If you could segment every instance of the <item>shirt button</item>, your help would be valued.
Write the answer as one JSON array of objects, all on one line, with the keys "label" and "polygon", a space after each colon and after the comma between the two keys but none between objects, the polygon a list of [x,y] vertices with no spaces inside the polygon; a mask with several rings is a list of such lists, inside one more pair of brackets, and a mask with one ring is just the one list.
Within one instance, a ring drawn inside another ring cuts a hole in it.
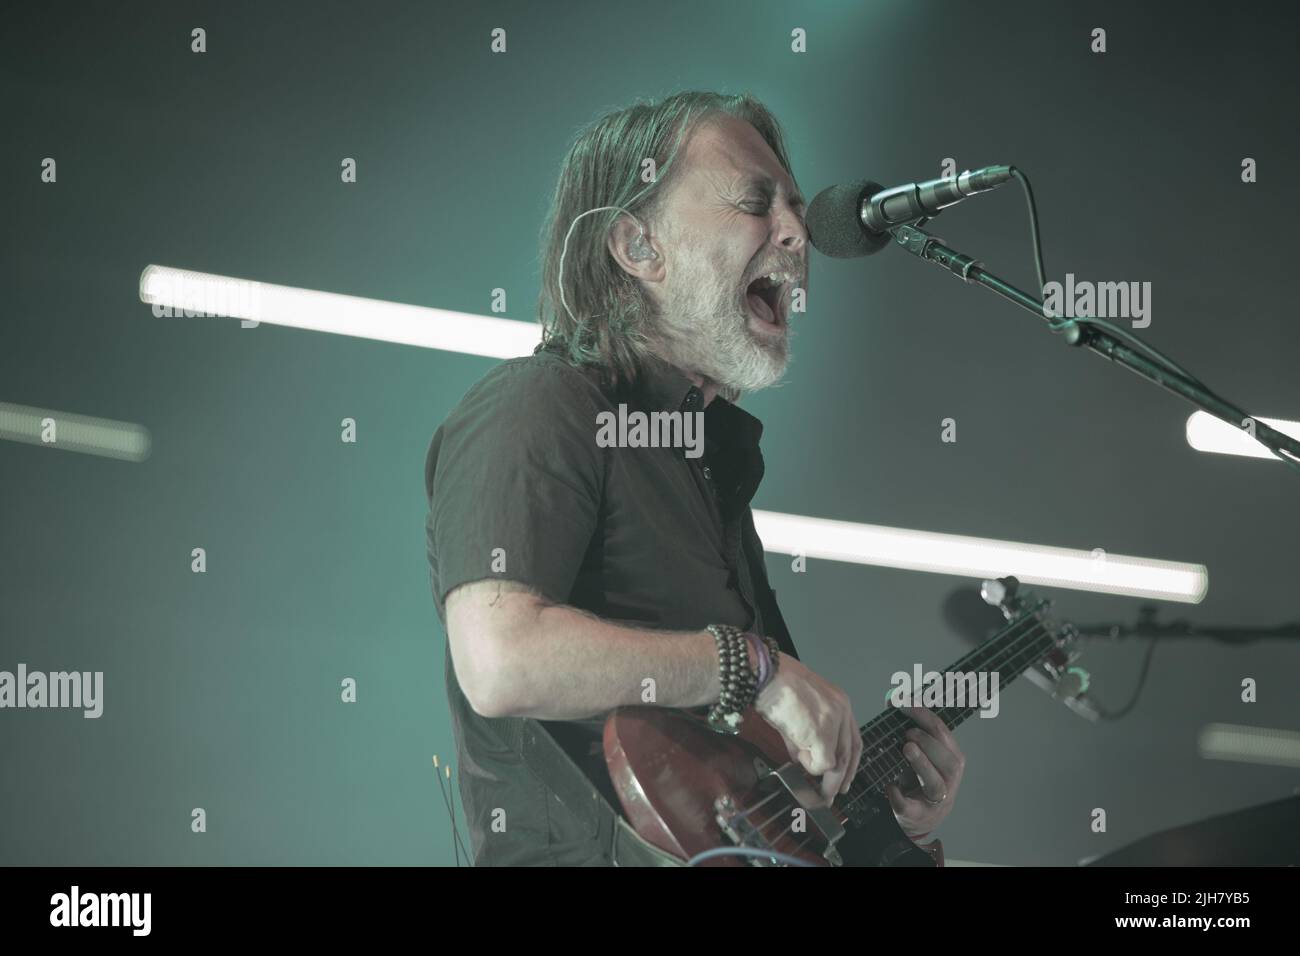
[{"label": "shirt button", "polygon": [[698,401],[699,394],[695,388],[692,388],[687,395],[684,404],[688,407],[693,407]]},{"label": "shirt button", "polygon": [[710,480],[712,476],[710,467],[706,465],[703,468],[703,474],[706,480]]}]

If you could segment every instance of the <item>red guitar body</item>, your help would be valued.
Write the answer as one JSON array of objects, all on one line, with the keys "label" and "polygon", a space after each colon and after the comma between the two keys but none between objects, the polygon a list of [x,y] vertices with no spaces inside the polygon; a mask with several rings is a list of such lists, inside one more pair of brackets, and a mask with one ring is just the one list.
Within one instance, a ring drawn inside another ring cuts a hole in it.
[{"label": "red guitar body", "polygon": [[[912,721],[893,705],[859,729],[864,749],[851,788],[826,806],[815,783],[790,756],[779,733],[752,709],[744,715],[739,735],[714,732],[700,712],[637,705],[615,709],[606,720],[603,739],[606,764],[627,821],[643,839],[685,863],[724,866],[763,865],[942,866],[943,854],[938,840],[921,848],[903,834],[885,794],[892,783],[908,791],[917,780],[901,750]],[[1049,603],[1020,592],[1018,579],[1010,576],[983,583],[985,600],[1001,608],[1009,624],[945,671],[961,675],[998,673],[1003,687],[1032,668],[1054,687],[1074,659],[1075,627],[1048,617]],[[951,730],[977,712],[965,699],[932,708]]]},{"label": "red guitar body", "polygon": [[[628,821],[642,838],[685,862],[700,853],[723,846],[747,845],[767,848],[813,865],[832,865],[836,856],[842,865],[942,865],[942,848],[938,840],[920,849],[902,833],[885,798],[859,793],[851,813],[839,807],[856,794],[842,794],[828,810],[846,831],[837,841],[830,859],[825,854],[829,840],[783,783],[763,770],[784,767],[815,787],[797,764],[792,764],[781,736],[754,711],[747,712],[738,735],[718,734],[695,712],[648,707],[621,707],[608,717],[604,731],[605,760]],[[699,863],[705,866],[742,866],[765,862],[761,857],[720,856]],[[730,838],[719,818],[732,820],[738,836]]]}]

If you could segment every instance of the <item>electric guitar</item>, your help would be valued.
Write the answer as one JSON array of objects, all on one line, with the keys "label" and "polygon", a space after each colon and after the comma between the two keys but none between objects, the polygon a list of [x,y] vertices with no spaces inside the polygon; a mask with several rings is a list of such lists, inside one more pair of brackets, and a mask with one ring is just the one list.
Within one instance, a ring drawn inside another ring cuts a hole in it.
[{"label": "electric guitar", "polygon": [[[646,841],[685,862],[711,850],[718,851],[698,865],[943,866],[942,844],[937,840],[918,848],[900,829],[886,795],[888,785],[916,779],[902,752],[903,732],[915,724],[893,705],[859,729],[864,749],[851,788],[826,805],[814,780],[790,757],[780,734],[753,710],[747,712],[738,735],[717,733],[695,712],[645,706],[617,708],[605,721],[603,740],[606,765],[629,825]],[[944,672],[997,673],[1000,688],[1032,668],[1051,681],[1059,680],[1075,657],[1076,628],[1047,617],[1051,602],[1022,593],[1014,576],[984,582],[984,600],[999,607],[1009,623]],[[951,730],[977,711],[978,706],[930,707]]]}]

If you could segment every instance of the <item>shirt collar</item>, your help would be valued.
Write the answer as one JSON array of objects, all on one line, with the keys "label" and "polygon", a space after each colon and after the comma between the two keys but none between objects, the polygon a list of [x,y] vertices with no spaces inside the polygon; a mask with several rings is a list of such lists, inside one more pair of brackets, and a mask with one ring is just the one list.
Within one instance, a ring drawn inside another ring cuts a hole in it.
[{"label": "shirt collar", "polygon": [[723,447],[757,447],[763,431],[762,421],[717,394],[705,408],[703,391],[691,382],[682,371],[658,356],[650,354],[645,356],[641,364],[637,388],[641,402],[648,410],[670,412],[706,412],[705,436],[707,441]]},{"label": "shirt collar", "polygon": [[762,480],[765,468],[759,442],[764,428],[760,420],[722,397],[716,395],[705,409],[703,391],[691,382],[682,371],[658,356],[650,355],[641,363],[636,389],[638,403],[648,411],[671,412],[704,412],[704,459],[710,463],[716,486],[722,492],[724,513],[734,516],[747,507]]},{"label": "shirt collar", "polygon": [[682,371],[661,358],[652,354],[644,356],[640,366],[637,387],[640,399],[648,411],[704,411],[702,390],[693,384]]}]

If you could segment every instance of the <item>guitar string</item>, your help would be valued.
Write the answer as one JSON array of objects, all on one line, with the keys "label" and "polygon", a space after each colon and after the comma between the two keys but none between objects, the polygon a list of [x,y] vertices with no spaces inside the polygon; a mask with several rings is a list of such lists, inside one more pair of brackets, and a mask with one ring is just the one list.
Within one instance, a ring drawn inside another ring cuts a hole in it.
[{"label": "guitar string", "polygon": [[[1000,644],[1008,638],[1016,628],[1027,622],[1033,622],[1028,634],[1018,635],[1013,643],[997,648],[997,653],[1009,654],[1025,639],[1033,640],[1033,632],[1042,625],[1030,615],[1026,615],[1011,624],[982,647],[985,655],[996,656],[989,650],[987,645]],[[892,719],[901,719],[904,727],[910,725],[910,719],[905,717],[900,710],[894,709],[885,712],[866,724],[858,733],[863,742],[865,750],[874,748],[883,742],[888,733],[882,733],[880,737],[873,740],[871,738],[877,727]],[[951,670],[961,670],[971,657],[976,656],[972,653],[961,659],[952,666]],[[865,764],[860,765],[854,776],[855,783],[860,773],[869,772],[870,760]],[[890,771],[886,771],[868,786],[875,784],[889,775]],[[848,795],[853,798],[852,783]],[[1022,650],[1014,650],[1018,655]],[[742,818],[747,814],[740,814]]]},{"label": "guitar string", "polygon": [[[1023,654],[1025,648],[1016,648],[1026,639],[1032,641],[1037,635],[1032,632],[1044,626],[1030,615],[1026,615],[1010,625],[985,644],[999,643],[1009,638],[1014,629],[1029,621],[1034,621],[1028,633],[1017,636],[1014,642],[998,648],[996,653],[1009,656]],[[900,710],[894,709],[880,714],[858,732],[864,743],[864,750],[876,748],[892,734],[886,731],[874,740],[868,740],[876,730],[892,718],[902,721],[895,731],[913,724]],[[868,790],[891,775],[900,765],[894,765],[867,784]],[[860,765],[854,776],[854,782],[864,773],[870,775],[871,759],[866,763]],[[973,653],[955,663],[950,670],[962,670],[962,665],[968,663],[968,659],[979,655]],[[853,795],[852,784],[847,794],[851,798],[850,802],[867,794]],[[997,656],[986,647],[983,648],[984,655]]]},{"label": "guitar string", "polygon": [[[1015,641],[1004,648],[1000,649],[1000,653],[1004,653],[1009,654],[1013,653],[1013,648],[1023,640],[1028,640],[1031,644],[1028,648],[1020,648],[1014,652],[1014,657],[1022,657],[1024,653],[1030,654],[1030,662],[1026,667],[1031,666],[1033,662],[1040,658],[1047,648],[1036,648],[1032,646],[1036,637],[1052,635],[1049,626],[1032,615],[1025,615],[1027,616],[1018,620],[1006,628],[1001,634],[989,641],[989,644],[997,643],[998,640],[1003,639],[1008,635],[1025,620],[1034,619],[1034,624],[1027,633],[1018,637]],[[892,778],[895,770],[901,769],[901,766],[894,765],[893,769],[886,772],[884,777],[877,780],[867,786],[867,791],[851,800],[846,804],[844,809],[848,808],[858,801],[865,799],[871,793],[872,787],[876,787],[884,779]],[[902,715],[900,711],[887,711],[872,720],[863,731],[866,735],[875,724],[884,724],[891,715]],[[795,853],[799,852],[813,841],[815,834],[810,834],[789,852]],[[961,720],[957,722],[965,721],[965,719],[975,712],[975,708],[963,708]],[[781,839],[791,829],[788,826],[786,830],[781,831],[771,843],[770,845],[775,845],[776,841]],[[961,664],[967,659],[963,657],[962,661],[958,661],[952,668],[953,671],[962,670]],[[1017,667],[1011,680],[1020,675],[1023,670],[1018,664],[1022,662],[1017,662]],[[849,785],[849,796],[853,796],[853,784]],[[906,727],[911,721],[907,719],[902,726]],[[991,659],[997,654],[988,654]],[[768,797],[764,797],[763,803],[766,803]],[[891,743],[897,743],[897,740],[891,740]],[[854,779],[857,779],[857,773],[854,773]],[[774,795],[781,792],[782,791],[774,791]],[[966,657],[974,657],[973,653]],[[1040,604],[1038,610],[1044,606]],[[947,708],[940,708],[941,712]],[[1053,638],[1052,644],[1056,643]],[[858,770],[862,770],[861,765]],[[939,713],[940,717],[944,715]],[[876,744],[880,743],[879,739]],[[1040,631],[1044,633],[1036,633]],[[952,726],[956,726],[955,722]],[[951,726],[948,730],[952,730]]]},{"label": "guitar string", "polygon": [[[868,785],[866,791],[842,805],[841,810],[846,810],[872,793],[874,788],[881,782],[892,778],[895,772],[907,765],[905,760],[901,763],[891,765],[891,769],[885,772],[885,774]],[[1024,657],[1028,654],[1028,662],[1016,661],[1017,670],[1015,676],[1018,676],[1022,669],[1021,664],[1026,668],[1041,656],[1041,652],[1047,649],[1031,647],[1021,648],[1014,652],[1016,657]],[[1041,635],[1033,633],[1041,628],[1047,634],[1051,633],[1045,626],[1039,623],[1029,630],[1031,632],[1016,639],[1018,644],[1022,638],[1026,638],[1032,642],[1034,638]],[[769,845],[773,845],[782,838],[793,828],[793,822],[783,831],[770,841]],[[814,834],[810,834],[807,838],[795,847],[793,852],[797,852],[813,840]],[[974,708],[962,708],[962,721],[974,712]],[[1009,655],[1014,645],[1010,645],[1005,650]],[[901,728],[910,725],[910,720],[905,720]],[[879,723],[884,723],[885,717],[876,718]],[[902,717],[901,713],[894,711],[886,714],[897,714]],[[787,805],[786,810],[791,810],[795,808]],[[852,785],[848,794],[852,796]],[[999,666],[1003,666],[1011,661],[1007,661]],[[941,711],[950,708],[940,708]]]},{"label": "guitar string", "polygon": [[[892,770],[869,785],[867,791],[842,806],[841,809],[846,809],[871,794],[871,789],[879,784],[882,780],[887,779],[893,775]],[[1025,656],[1027,651],[1029,655],[1029,661],[1023,665],[1026,668],[1036,659],[1040,656],[1037,649],[1031,647],[1029,648],[1022,648],[1015,652],[1017,657]],[[786,834],[790,832],[794,824],[793,820],[785,829],[774,838],[768,839],[765,834],[760,834],[768,841],[768,845],[774,848],[777,841],[783,838]],[[1031,629],[1031,633],[1026,635],[1021,635],[1032,641],[1035,636],[1043,636],[1034,634],[1032,632],[1042,629],[1044,633],[1049,634],[1051,633],[1043,623],[1037,622]],[[802,849],[815,837],[810,832],[809,836],[802,841],[794,848],[792,852],[797,852]],[[878,722],[883,723],[891,713],[902,717],[901,713],[894,711],[875,719],[874,723]],[[974,708],[962,708],[966,713],[962,716],[963,721],[969,714],[974,712]],[[893,765],[894,771],[901,769],[906,764],[906,760],[901,764],[897,764]],[[795,809],[794,806],[788,804],[783,809],[783,813]],[[905,720],[902,726],[906,726],[910,724],[910,720]],[[776,819],[780,817],[780,812],[771,819]],[[1003,637],[1010,632],[1010,627],[1004,633]],[[1019,676],[1021,670],[1017,670],[1015,676]],[[1005,649],[1010,652],[1012,645]],[[1017,662],[1017,667],[1020,668],[1020,662]],[[1003,662],[1003,666],[1010,661]],[[850,788],[850,795],[853,789]],[[1017,638],[1018,643],[1021,638]],[[1041,650],[1045,651],[1046,647]],[[775,791],[779,793],[782,791]]]},{"label": "guitar string", "polygon": [[[992,638],[954,664],[947,673],[970,669],[966,666],[983,656],[985,666],[1000,656],[1005,658],[995,669],[1000,669],[1018,658],[1015,671],[1007,683],[1016,678],[1056,642],[1049,625],[1040,619],[1039,613],[1048,602],[1044,601]],[[845,811],[877,791],[880,784],[895,777],[898,772],[909,765],[905,758],[900,762],[891,757],[889,766],[873,778],[871,767],[884,755],[883,749],[878,756],[859,767],[846,794],[851,798],[838,809]],[[864,748],[868,746],[868,738],[880,734],[869,744],[874,750],[884,743],[895,744],[897,732],[915,724],[901,710],[894,709],[877,716],[862,729],[859,736],[864,739]],[[774,838],[770,839],[761,831],[794,807],[788,804],[755,829],[772,847],[793,828],[793,821]],[[935,714],[942,719],[946,710],[961,715],[958,724],[975,712],[975,708],[940,707]],[[735,818],[741,820],[784,791],[777,790]],[[862,792],[855,796],[852,790],[864,773],[869,779]],[[1015,630],[1026,623],[1030,625],[1027,631],[1007,643]],[[1047,646],[1036,647],[1033,642],[1044,636],[1051,638]],[[812,834],[794,848],[796,853],[813,838]],[[894,719],[898,725],[887,730],[884,726]]]},{"label": "guitar string", "polygon": [[[1016,678],[1035,658],[1048,650],[1052,641],[1042,648],[1034,645],[1044,636],[1051,637],[1050,627],[1032,616],[1032,623],[1027,632],[1018,636],[1006,646],[971,655],[955,664],[947,673],[971,670],[967,665],[979,657],[987,657],[976,670],[1001,670],[1011,663],[1015,663],[1015,671],[1007,683]],[[874,719],[864,730],[864,748],[876,749],[896,743],[897,732],[916,725],[905,713],[895,707]],[[880,757],[878,756],[860,765],[854,776],[854,783],[858,782],[860,776],[866,775],[869,781],[863,793],[855,797],[850,787],[848,806],[865,796],[882,782],[909,765],[905,759],[892,758],[884,771],[873,775],[873,767]],[[947,706],[936,709],[935,714],[943,719],[947,713],[960,714],[960,723],[976,711],[970,706],[960,708]],[[1003,638],[1010,636],[1017,623],[1003,632]],[[994,666],[989,666],[999,657],[1004,658]],[[892,727],[885,727],[891,720],[896,724]],[[1021,660],[1028,655],[1029,661]]]}]

